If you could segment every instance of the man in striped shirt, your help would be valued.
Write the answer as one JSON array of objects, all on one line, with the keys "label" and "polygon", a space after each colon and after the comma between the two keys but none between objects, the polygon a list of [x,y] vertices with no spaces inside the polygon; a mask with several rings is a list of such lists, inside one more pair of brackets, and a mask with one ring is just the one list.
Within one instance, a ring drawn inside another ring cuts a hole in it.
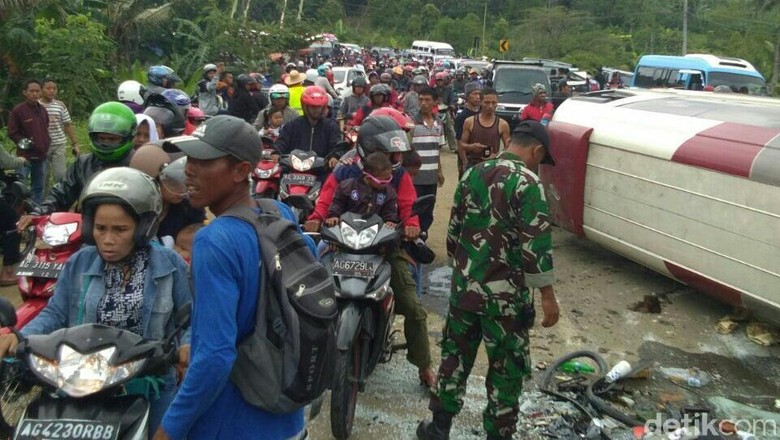
[{"label": "man in striped shirt", "polygon": [[45,108],[49,116],[49,124],[48,129],[51,143],[48,155],[49,163],[54,177],[57,182],[65,176],[66,168],[66,136],[70,141],[74,156],[79,156],[79,147],[69,112],[64,103],[56,99],[57,90],[57,86],[54,80],[50,79],[46,79],[43,83],[42,95],[39,101],[41,105]]},{"label": "man in striped shirt", "polygon": [[[412,132],[411,147],[420,155],[422,162],[419,173],[414,177],[414,184],[418,197],[430,194],[435,196],[438,188],[444,184],[444,176],[442,170],[440,158],[440,149],[447,144],[444,135],[444,126],[433,114],[433,109],[438,97],[435,89],[427,87],[418,93],[419,105],[419,111],[415,117],[415,126]],[[427,232],[433,221],[433,209],[420,215],[420,225],[422,231]]]}]

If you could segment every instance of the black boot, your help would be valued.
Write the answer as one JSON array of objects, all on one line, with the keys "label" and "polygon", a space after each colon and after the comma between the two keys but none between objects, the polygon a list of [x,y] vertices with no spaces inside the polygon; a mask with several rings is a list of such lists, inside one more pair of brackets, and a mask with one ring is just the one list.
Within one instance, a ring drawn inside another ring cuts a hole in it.
[{"label": "black boot", "polygon": [[419,440],[449,440],[449,436],[452,422],[453,415],[446,412],[433,412],[433,421],[423,421],[418,425],[416,433]]}]

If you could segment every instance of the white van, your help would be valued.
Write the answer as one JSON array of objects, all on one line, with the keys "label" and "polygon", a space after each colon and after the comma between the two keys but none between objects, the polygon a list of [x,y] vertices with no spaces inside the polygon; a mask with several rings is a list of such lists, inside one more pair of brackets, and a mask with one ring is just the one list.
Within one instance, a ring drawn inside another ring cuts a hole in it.
[{"label": "white van", "polygon": [[456,56],[454,49],[450,44],[439,42],[421,40],[417,40],[412,43],[412,51],[415,51],[425,55],[424,56],[432,58],[434,62],[445,59],[454,59]]}]

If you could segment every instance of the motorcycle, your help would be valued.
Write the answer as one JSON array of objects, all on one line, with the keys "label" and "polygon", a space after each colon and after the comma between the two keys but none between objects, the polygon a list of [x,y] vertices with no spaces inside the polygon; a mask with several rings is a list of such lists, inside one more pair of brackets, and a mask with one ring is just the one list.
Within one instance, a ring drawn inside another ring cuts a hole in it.
[{"label": "motorcycle", "polygon": [[147,439],[150,405],[145,396],[125,395],[123,385],[133,379],[145,376],[166,374],[176,359],[176,339],[189,323],[191,306],[183,307],[174,317],[175,333],[163,341],[152,341],[130,332],[98,324],[86,324],[56,331],[48,335],[22,337],[15,328],[16,314],[10,302],[0,297],[0,326],[9,326],[20,340],[15,356],[30,371],[25,380],[42,387],[42,391],[27,406],[17,425],[12,427],[4,417],[0,417],[0,433],[4,438],[27,439],[47,438],[72,439]]},{"label": "motorcycle", "polygon": [[255,184],[254,193],[256,197],[270,198],[274,199],[278,197],[280,182],[282,171],[280,164],[275,157],[278,153],[273,147],[265,147],[261,153],[261,159],[257,164],[252,174],[252,177]]},{"label": "motorcycle", "polygon": [[332,157],[340,157],[346,149],[347,144],[341,141],[327,157],[323,158],[318,157],[313,151],[306,151],[299,149],[294,150],[288,155],[282,157],[279,162],[282,168],[282,175],[279,190],[279,201],[291,206],[300,223],[304,222],[314,207],[314,203],[319,196],[327,171],[327,164]]},{"label": "motorcycle", "polygon": [[18,286],[23,302],[16,311],[17,319],[16,324],[18,328],[22,328],[40,313],[47,304],[49,299],[53,295],[58,277],[69,257],[79,250],[82,245],[82,219],[80,213],[59,212],[46,216],[35,217],[29,227],[27,232],[30,238],[23,253],[24,257],[17,267],[16,274],[19,278]]},{"label": "motorcycle", "polygon": [[[322,230],[321,239],[336,248],[335,252],[325,257],[323,262],[332,257],[331,265],[339,311],[337,330],[337,352],[334,380],[331,389],[331,428],[333,436],[338,439],[347,439],[351,433],[357,401],[358,392],[364,391],[367,378],[378,364],[390,361],[393,353],[393,325],[395,314],[394,292],[390,286],[391,264],[383,256],[383,251],[398,245],[400,237],[399,229],[406,219],[395,228],[388,228],[378,215],[364,216],[348,212],[341,215],[339,224]],[[417,215],[432,207],[434,196],[424,196],[414,202],[413,215]]]}]

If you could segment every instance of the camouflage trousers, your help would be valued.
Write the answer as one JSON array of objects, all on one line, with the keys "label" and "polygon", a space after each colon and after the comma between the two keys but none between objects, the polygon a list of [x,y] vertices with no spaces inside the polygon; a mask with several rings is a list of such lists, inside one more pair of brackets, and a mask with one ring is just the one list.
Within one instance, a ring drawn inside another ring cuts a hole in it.
[{"label": "camouflage trousers", "polygon": [[441,347],[441,364],[439,368],[437,392],[431,399],[429,407],[433,412],[442,411],[455,415],[461,410],[466,390],[467,379],[472,369],[480,343],[484,340],[489,366],[485,381],[488,402],[483,414],[483,428],[490,437],[510,438],[516,430],[519,407],[519,398],[522,392],[523,378],[530,374],[530,360],[528,328],[515,317],[520,316],[520,300],[516,305],[503,303],[503,308],[489,302],[483,312],[469,312],[450,305],[443,332]]}]

